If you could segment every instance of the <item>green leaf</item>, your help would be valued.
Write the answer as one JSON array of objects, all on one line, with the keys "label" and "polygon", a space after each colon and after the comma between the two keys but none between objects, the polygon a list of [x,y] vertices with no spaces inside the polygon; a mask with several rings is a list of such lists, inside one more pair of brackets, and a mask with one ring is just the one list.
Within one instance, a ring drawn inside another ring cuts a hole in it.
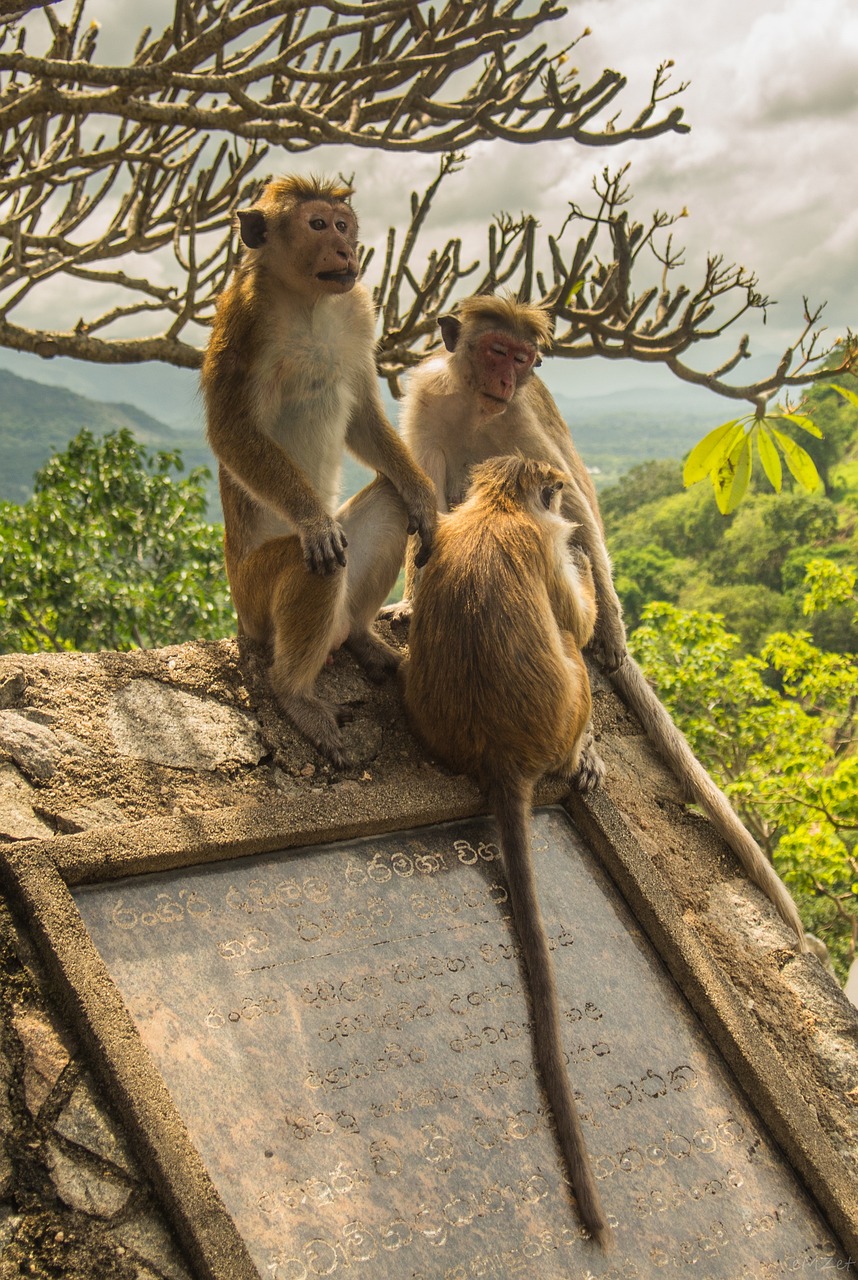
[{"label": "green leaf", "polygon": [[585,282],[585,278],[581,277],[570,286],[562,300],[560,301],[559,305],[564,306],[583,289]]},{"label": "green leaf", "polygon": [[815,464],[809,454],[791,438],[772,428],[773,434],[777,439],[781,446],[788,468],[798,483],[809,493],[814,492],[820,484],[820,477]]},{"label": "green leaf", "polygon": [[779,417],[790,421],[796,424],[804,430],[819,439],[823,438],[823,433],[819,427],[807,415],[803,415],[792,413],[786,413],[774,416]]},{"label": "green leaf", "polygon": [[854,407],[858,408],[858,393],[850,389],[844,387],[838,384],[829,384],[832,388],[849,401]]},{"label": "green leaf", "polygon": [[693,449],[686,460],[683,472],[683,480],[685,487],[689,487],[710,475],[722,464],[743,428],[743,420],[731,420],[710,431]]},{"label": "green leaf", "polygon": [[739,504],[747,489],[751,471],[752,452],[751,447],[751,434],[743,434],[737,439],[717,470],[712,472],[712,480],[719,509],[723,515],[730,514]]},{"label": "green leaf", "polygon": [[772,486],[777,493],[781,493],[783,476],[780,456],[771,436],[769,429],[761,423],[757,435],[757,443],[759,455],[764,471]]}]

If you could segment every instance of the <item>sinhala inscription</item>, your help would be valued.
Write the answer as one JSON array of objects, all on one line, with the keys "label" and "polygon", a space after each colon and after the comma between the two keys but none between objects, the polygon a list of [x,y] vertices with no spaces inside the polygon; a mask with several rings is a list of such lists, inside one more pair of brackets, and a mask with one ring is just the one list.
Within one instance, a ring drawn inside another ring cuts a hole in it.
[{"label": "sinhala inscription", "polygon": [[543,810],[533,819],[537,870],[564,1014],[567,1056],[588,1143],[617,1236],[617,1252],[606,1259],[579,1231],[531,1053],[528,1007],[501,860],[488,819],[338,845],[252,858],[78,889],[76,904],[265,1280],[372,1279],[463,1280],[540,1275],[541,1280],[564,1280],[572,1274],[631,1279],[668,1276],[765,1280],[788,1273],[848,1268],[822,1221],[735,1086],[696,1020],[562,810]]}]

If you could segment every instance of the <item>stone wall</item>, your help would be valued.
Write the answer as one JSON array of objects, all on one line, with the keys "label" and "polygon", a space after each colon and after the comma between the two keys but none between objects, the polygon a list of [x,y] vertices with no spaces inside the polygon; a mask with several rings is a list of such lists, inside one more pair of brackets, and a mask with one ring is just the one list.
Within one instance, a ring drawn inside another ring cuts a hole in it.
[{"label": "stone wall", "polygon": [[[176,830],[256,829],[263,817],[309,833],[324,828],[326,840],[386,826],[402,800],[426,822],[483,810],[472,785],[423,758],[404,724],[394,684],[373,688],[344,652],[321,676],[323,691],[355,712],[346,732],[356,765],[337,773],[284,722],[267,691],[260,655],[252,646],[226,641],[131,653],[0,656],[0,841],[9,849],[32,846],[54,851],[59,867],[97,865],[109,846],[119,875],[160,856]],[[858,1171],[858,1016],[816,957],[796,954],[792,936],[705,821],[683,804],[675,779],[655,757],[639,726],[602,678],[593,673],[595,722],[607,769],[603,801],[579,806],[582,829],[599,826],[602,842],[631,842],[669,897],[681,945],[655,938],[676,974],[687,961],[688,938],[725,981],[763,1049],[782,1067],[785,1098],[854,1178]],[[0,1055],[0,1242],[4,1247],[0,1279],[18,1274],[177,1280],[191,1272],[110,1100],[103,1093],[56,982],[44,972],[31,940],[32,922],[14,900],[0,912],[2,1051]],[[651,927],[647,903],[622,886],[646,928],[665,931],[669,913]],[[599,804],[613,815],[606,827]]]}]

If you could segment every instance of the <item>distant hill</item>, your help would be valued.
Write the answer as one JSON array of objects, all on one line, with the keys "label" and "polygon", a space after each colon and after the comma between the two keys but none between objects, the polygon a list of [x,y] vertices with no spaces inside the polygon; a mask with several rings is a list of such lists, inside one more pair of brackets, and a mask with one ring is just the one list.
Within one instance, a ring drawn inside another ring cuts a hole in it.
[{"label": "distant hill", "polygon": [[737,406],[717,401],[713,395],[701,397],[698,388],[685,388],[680,384],[669,390],[630,389],[596,396],[574,397],[556,395],[558,405],[570,427],[576,447],[594,476],[598,489],[613,484],[634,465],[645,461],[683,457],[706,432],[736,414]]},{"label": "distant hill", "polygon": [[[0,352],[0,447],[5,464],[0,471],[0,498],[22,503],[31,494],[33,473],[84,426],[99,434],[128,426],[148,448],[180,450],[187,469],[205,464],[214,473],[217,467],[205,441],[202,406],[196,391],[197,373],[158,366],[129,366],[123,371],[67,361],[62,369],[47,368],[42,360],[19,357],[14,369],[61,377],[87,389],[103,387],[106,395],[119,390],[130,399],[111,402],[72,389],[23,376],[8,367],[18,353]],[[682,456],[710,428],[727,419],[734,407],[679,383],[665,389],[630,388],[601,395],[569,396],[555,386],[555,395],[579,449],[600,489],[614,483],[635,464],[648,460]],[[354,492],[367,478],[366,470],[347,457],[344,472],[344,494]],[[211,519],[221,518],[215,479],[208,488]],[[171,425],[141,408],[142,403],[158,409]],[[388,412],[396,419],[396,406],[388,401]]]},{"label": "distant hill", "polygon": [[136,406],[126,403],[109,404],[89,399],[64,388],[31,381],[0,368],[0,447],[4,461],[0,477],[0,498],[21,503],[31,495],[34,474],[52,454],[63,448],[84,426],[98,435],[123,428],[131,429],[140,441],[151,448],[181,450],[185,466],[212,465],[211,454],[204,440],[185,432],[174,431]]},{"label": "distant hill", "polygon": [[[208,488],[209,518],[218,522],[221,518],[216,474],[217,465],[204,437],[201,417],[196,429],[174,430],[134,405],[126,403],[106,403],[86,397],[60,386],[48,385],[18,376],[0,367],[0,455],[4,460],[0,473],[0,499],[23,504],[32,494],[34,473],[85,427],[98,436],[127,427],[151,450],[180,450],[186,471],[204,465],[213,473]],[[344,469],[344,494],[353,493],[365,483],[370,473],[348,457]]]}]

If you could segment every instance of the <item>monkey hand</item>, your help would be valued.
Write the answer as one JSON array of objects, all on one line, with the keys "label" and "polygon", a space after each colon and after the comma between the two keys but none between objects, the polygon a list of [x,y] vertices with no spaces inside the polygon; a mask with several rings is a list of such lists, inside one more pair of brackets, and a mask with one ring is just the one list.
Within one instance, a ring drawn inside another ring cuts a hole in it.
[{"label": "monkey hand", "polygon": [[422,568],[430,557],[437,521],[437,510],[433,492],[429,501],[413,505],[409,510],[409,519],[407,529],[408,534],[417,534],[420,541],[420,546],[415,555],[414,562],[417,568]]},{"label": "monkey hand", "polygon": [[329,517],[325,517],[325,524],[320,523],[309,530],[302,531],[300,536],[303,554],[307,567],[311,572],[319,574],[329,574],[346,565],[345,549],[348,543],[341,525]]},{"label": "monkey hand", "polygon": [[620,626],[619,630],[599,627],[598,622],[596,630],[589,646],[589,651],[607,675],[618,670],[623,664],[627,656],[627,647],[624,629]]}]

